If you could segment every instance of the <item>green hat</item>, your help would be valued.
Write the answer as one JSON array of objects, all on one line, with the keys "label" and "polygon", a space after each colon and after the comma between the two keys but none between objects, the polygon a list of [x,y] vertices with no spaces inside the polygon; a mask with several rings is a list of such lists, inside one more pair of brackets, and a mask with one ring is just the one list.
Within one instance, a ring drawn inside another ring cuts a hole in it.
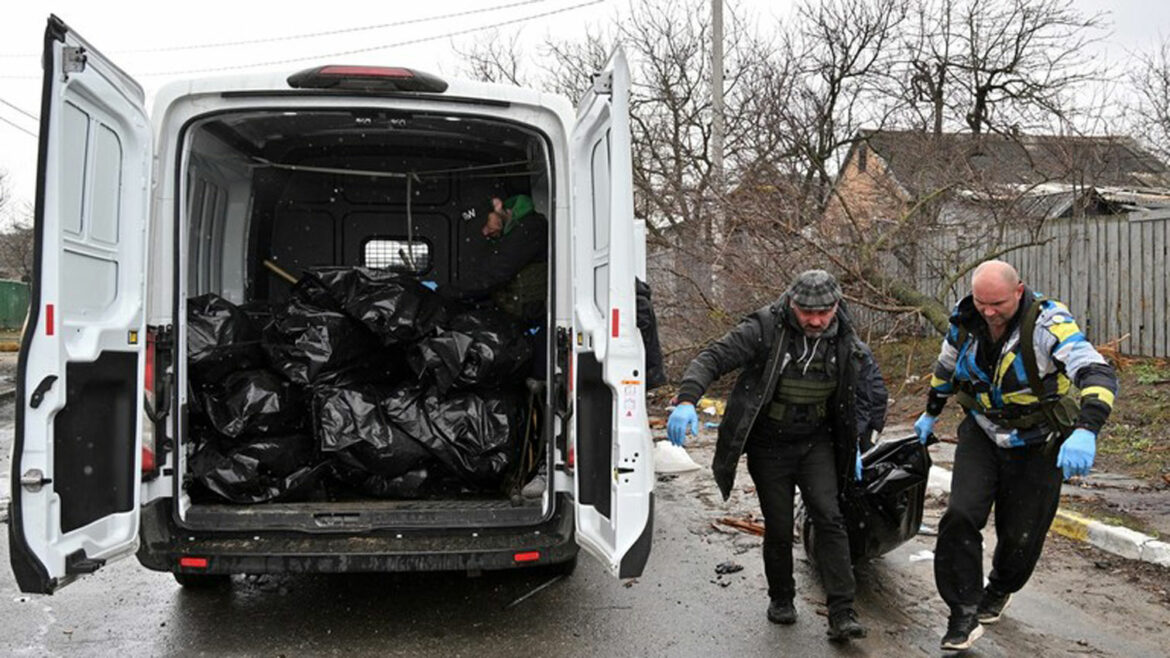
[{"label": "green hat", "polygon": [[501,233],[508,235],[519,220],[531,213],[534,209],[534,205],[530,196],[521,194],[508,198],[503,204],[505,208],[511,211],[511,216],[505,223]]}]

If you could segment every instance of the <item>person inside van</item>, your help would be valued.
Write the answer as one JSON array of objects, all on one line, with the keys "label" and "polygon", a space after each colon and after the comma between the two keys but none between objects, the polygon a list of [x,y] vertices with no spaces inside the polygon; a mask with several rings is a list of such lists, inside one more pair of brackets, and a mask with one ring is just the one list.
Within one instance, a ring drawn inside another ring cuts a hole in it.
[{"label": "person inside van", "polygon": [[531,197],[525,193],[509,196],[491,196],[483,224],[475,228],[469,225],[465,230],[458,261],[458,275],[444,293],[465,301],[491,300],[495,305],[527,326],[534,325],[544,318],[547,307],[547,279],[548,223],[544,215],[537,211]]}]

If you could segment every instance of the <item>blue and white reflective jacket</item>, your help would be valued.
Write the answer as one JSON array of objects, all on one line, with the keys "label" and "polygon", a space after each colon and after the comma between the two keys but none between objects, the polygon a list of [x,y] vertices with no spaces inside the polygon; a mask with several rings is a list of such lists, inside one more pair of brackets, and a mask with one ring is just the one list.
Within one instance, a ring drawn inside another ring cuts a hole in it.
[{"label": "blue and white reflective jacket", "polygon": [[[1046,423],[1013,429],[999,425],[989,417],[1021,417],[1039,409],[1040,400],[1071,394],[1077,396],[1081,408],[1075,425],[1097,433],[1110,413],[1118,385],[1113,369],[1085,337],[1067,306],[1025,290],[1009,333],[997,355],[979,355],[980,347],[992,346],[985,321],[976,309],[970,294],[956,305],[933,373],[927,411],[937,415],[947,399],[959,389],[972,396],[978,404],[968,411],[979,426],[1001,447],[1014,447],[1044,442],[1053,431]],[[1044,389],[1039,395],[1030,388],[1020,347],[1020,319],[1028,306],[1035,303],[1042,304],[1032,337],[1039,375]]]}]

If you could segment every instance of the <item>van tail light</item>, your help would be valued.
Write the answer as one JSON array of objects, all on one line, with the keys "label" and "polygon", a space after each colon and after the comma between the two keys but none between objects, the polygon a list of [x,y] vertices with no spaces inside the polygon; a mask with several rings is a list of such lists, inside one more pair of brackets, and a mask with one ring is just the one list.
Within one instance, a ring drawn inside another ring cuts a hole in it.
[{"label": "van tail light", "polygon": [[440,93],[446,91],[448,85],[444,80],[427,73],[399,67],[327,65],[301,71],[290,76],[286,81],[291,88],[369,91],[395,91]]},{"label": "van tail light", "polygon": [[155,408],[155,375],[158,333],[156,327],[149,327],[146,334],[145,360],[144,375],[144,391],[147,403],[152,409]]},{"label": "van tail light", "polygon": [[206,569],[209,565],[209,560],[204,557],[196,557],[187,556],[179,558],[179,567],[185,569]]},{"label": "van tail light", "polygon": [[521,552],[514,554],[514,562],[519,563],[523,563],[539,561],[541,556],[539,551],[527,551],[525,552]]},{"label": "van tail light", "polygon": [[157,475],[160,459],[158,452],[158,442],[165,436],[159,436],[165,433],[165,419],[168,415],[169,403],[167,381],[167,370],[171,360],[172,328],[152,325],[147,327],[144,355],[144,364],[143,385],[145,409],[142,426],[141,470],[146,480]]}]

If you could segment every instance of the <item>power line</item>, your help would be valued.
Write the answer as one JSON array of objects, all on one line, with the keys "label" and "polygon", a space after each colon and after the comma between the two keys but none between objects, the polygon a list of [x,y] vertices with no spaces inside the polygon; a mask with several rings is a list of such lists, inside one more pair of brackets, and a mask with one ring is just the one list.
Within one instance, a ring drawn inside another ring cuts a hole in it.
[{"label": "power line", "polygon": [[487,27],[476,27],[443,34],[364,48],[294,58],[220,67],[136,74],[142,77],[152,77],[201,73],[209,73],[277,65],[351,55],[444,39],[507,25],[530,21],[602,3],[606,0],[592,0],[586,2],[521,18],[497,22]]},{"label": "power line", "polygon": [[[551,0],[521,0],[510,3],[420,18],[397,21],[376,25],[362,26],[323,31],[257,39],[230,41],[151,48],[111,51],[109,55],[140,54],[159,53],[232,47],[313,38],[389,28],[456,18],[535,4],[545,3]],[[39,57],[41,54],[0,54],[0,58]]]},{"label": "power line", "polygon": [[9,107],[17,111],[35,121],[39,121],[39,118],[31,113],[7,101],[0,97],[0,102]]},{"label": "power line", "polygon": [[0,115],[0,120],[21,131],[35,138],[39,137],[37,134],[1,116]]}]

